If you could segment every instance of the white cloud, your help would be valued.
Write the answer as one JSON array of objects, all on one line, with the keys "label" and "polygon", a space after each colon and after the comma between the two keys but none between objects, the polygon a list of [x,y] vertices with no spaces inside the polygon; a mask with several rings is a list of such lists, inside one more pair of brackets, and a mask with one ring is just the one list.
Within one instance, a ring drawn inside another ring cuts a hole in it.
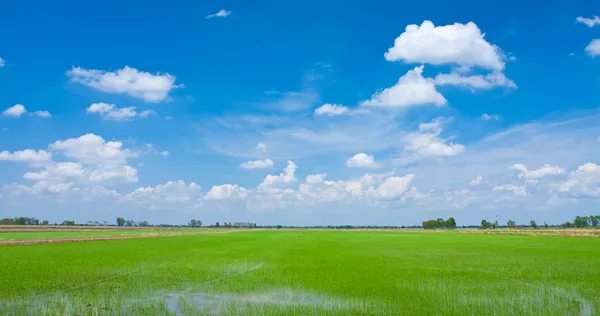
[{"label": "white cloud", "polygon": [[521,196],[525,196],[528,194],[526,190],[526,186],[524,185],[504,184],[506,185],[502,185],[494,186],[492,190],[493,191],[506,191],[513,192],[514,195]]},{"label": "white cloud", "polygon": [[375,162],[375,158],[371,155],[367,155],[366,153],[358,153],[353,156],[346,161],[346,166],[352,168],[377,168],[381,167],[381,165]]},{"label": "white cloud", "polygon": [[4,116],[15,117],[19,117],[26,113],[28,113],[27,112],[24,106],[20,104],[15,104],[15,105],[9,108],[2,112],[2,113]]},{"label": "white cloud", "polygon": [[578,167],[578,169],[568,174],[568,179],[559,186],[559,192],[567,192],[574,196],[600,196],[600,165],[590,162],[588,162]]},{"label": "white cloud", "polygon": [[456,23],[444,26],[435,26],[431,21],[424,21],[421,26],[413,24],[406,26],[405,32],[395,39],[394,46],[384,54],[387,61],[401,61],[409,63],[427,63],[435,65],[450,64],[455,64],[469,66],[476,66],[501,72],[504,68],[504,55],[498,47],[486,41],[476,24],[472,22],[466,24]]},{"label": "white cloud", "polygon": [[237,185],[227,184],[217,186],[213,186],[209,192],[208,192],[204,198],[206,200],[221,200],[235,198],[244,198],[248,195],[248,191],[244,188]]},{"label": "white cloud", "polygon": [[373,196],[381,198],[390,199],[394,199],[402,195],[406,191],[413,180],[415,176],[414,174],[408,174],[408,175],[401,177],[396,176],[387,178],[376,190],[371,193]]},{"label": "white cloud", "polygon": [[37,172],[28,172],[24,174],[23,178],[30,180],[41,181],[62,181],[68,178],[77,178],[81,177],[85,174],[85,170],[82,165],[77,163],[71,162],[60,162],[53,165],[46,166],[44,170]]},{"label": "white cloud", "polygon": [[526,166],[522,164],[514,164],[511,169],[519,171],[518,177],[523,179],[530,183],[537,183],[538,180],[546,176],[559,175],[566,173],[565,169],[557,166],[552,166],[548,164],[544,164],[541,168],[534,170],[528,170]]},{"label": "white cloud", "polygon": [[126,66],[114,72],[90,69],[90,70],[78,67],[74,67],[65,74],[70,77],[72,82],[76,82],[107,93],[122,93],[131,95],[149,102],[158,102],[166,100],[173,89],[183,87],[183,85],[175,85],[176,77],[167,73],[163,74],[160,73],[152,74],[148,72],[138,71],[137,69]]},{"label": "white cloud", "polygon": [[266,144],[262,143],[258,143],[255,148],[258,151],[262,153],[266,153],[268,152],[268,148]]},{"label": "white cloud", "polygon": [[332,104],[325,104],[314,110],[314,114],[318,116],[333,116],[345,114],[349,112],[348,108],[342,105]]},{"label": "white cloud", "polygon": [[206,19],[210,19],[216,17],[224,17],[222,18],[229,16],[231,13],[231,11],[227,11],[227,10],[222,9],[217,12],[217,13],[206,16]]},{"label": "white cloud", "polygon": [[[127,194],[120,196],[120,202],[132,202],[138,204],[147,205],[151,208],[155,208],[160,204],[169,203],[167,204],[190,202],[200,197],[200,187],[194,182],[187,184],[181,180],[169,181],[167,183],[158,185],[154,187],[149,186],[145,187],[141,187]],[[110,193],[109,196],[114,196],[119,194]]]},{"label": "white cloud", "polygon": [[169,152],[167,151],[162,151],[158,153],[160,155],[164,157],[165,157],[169,156]]},{"label": "white cloud", "polygon": [[496,87],[517,88],[517,85],[513,81],[509,79],[501,72],[494,72],[484,75],[472,75],[464,76],[455,72],[448,74],[438,74],[435,78],[435,83],[438,85],[454,85],[472,89],[480,89],[487,90]]},{"label": "white cloud", "polygon": [[401,158],[397,161],[403,163],[408,163],[419,160],[428,158],[446,156],[453,156],[462,152],[465,148],[463,145],[450,142],[451,143],[446,143],[446,141],[438,137],[442,131],[443,118],[439,118],[429,123],[420,123],[418,132],[410,133],[404,138],[405,143],[404,148],[405,154],[409,155]]},{"label": "white cloud", "polygon": [[481,175],[479,175],[469,183],[472,185],[478,185],[482,183],[483,181],[483,176]]},{"label": "white cloud", "polygon": [[394,86],[385,89],[372,95],[371,100],[366,100],[361,103],[362,106],[381,106],[404,107],[423,105],[430,105],[443,106],[447,104],[447,101],[436,89],[434,80],[422,76],[424,66],[420,66],[408,71],[404,76],[403,75]]},{"label": "white cloud", "polygon": [[119,167],[106,170],[98,169],[91,172],[88,177],[89,181],[100,182],[120,178],[126,181],[131,182],[138,182],[137,170],[129,165]]},{"label": "white cloud", "polygon": [[274,162],[270,159],[265,159],[263,160],[258,160],[248,161],[241,164],[240,167],[246,169],[258,169],[271,168],[274,166]]},{"label": "white cloud", "polygon": [[51,114],[47,111],[36,111],[31,113],[32,116],[37,116],[42,118],[46,118],[51,117]]},{"label": "white cloud", "polygon": [[51,114],[47,111],[42,111],[28,112],[24,106],[20,104],[15,104],[15,105],[9,108],[2,112],[3,117],[4,116],[13,117],[20,117],[25,114],[28,114],[32,116],[38,116],[36,117],[46,118],[51,117]]},{"label": "white cloud", "polygon": [[51,150],[61,151],[66,156],[80,162],[93,165],[108,166],[124,165],[127,158],[134,157],[138,155],[127,149],[123,149],[123,143],[120,141],[105,141],[102,137],[92,134],[86,134],[77,138],[72,138],[60,141],[57,141],[50,145]]},{"label": "white cloud", "polygon": [[510,56],[509,59],[511,61],[516,61],[517,59],[517,57],[515,56]]},{"label": "white cloud", "polygon": [[287,167],[283,171],[283,172],[278,175],[267,175],[263,181],[259,186],[261,188],[266,188],[279,185],[286,185],[291,183],[296,180],[295,173],[297,166],[291,161],[287,161]]},{"label": "white cloud", "polygon": [[310,184],[322,183],[324,182],[327,175],[326,173],[323,173],[319,174],[311,174],[307,175],[305,179],[305,183]]},{"label": "white cloud", "polygon": [[585,18],[581,16],[580,16],[576,18],[576,20],[577,22],[582,23],[589,27],[590,28],[595,26],[596,25],[600,25],[600,17],[598,16],[594,16],[591,18]]},{"label": "white cloud", "polygon": [[600,55],[600,39],[593,39],[585,49],[586,53],[588,53],[591,57],[595,57]]},{"label": "white cloud", "polygon": [[0,68],[4,67],[5,65],[5,60],[4,59],[0,57]]},{"label": "white cloud", "polygon": [[485,120],[495,120],[497,121],[501,119],[501,117],[500,116],[496,114],[491,114],[485,113],[480,116],[480,119]]},{"label": "white cloud", "polygon": [[117,108],[115,104],[100,103],[94,103],[89,106],[86,110],[87,113],[92,114],[97,114],[105,119],[110,120],[127,121],[134,117],[138,117],[145,118],[152,114],[155,114],[155,112],[151,110],[146,110],[141,112],[137,112],[135,107]]},{"label": "white cloud", "polygon": [[48,162],[52,160],[52,153],[42,150],[38,150],[38,151],[30,149],[26,149],[21,151],[16,151],[12,153],[5,151],[0,152],[0,160],[11,161],[18,161],[22,162],[35,163]]}]

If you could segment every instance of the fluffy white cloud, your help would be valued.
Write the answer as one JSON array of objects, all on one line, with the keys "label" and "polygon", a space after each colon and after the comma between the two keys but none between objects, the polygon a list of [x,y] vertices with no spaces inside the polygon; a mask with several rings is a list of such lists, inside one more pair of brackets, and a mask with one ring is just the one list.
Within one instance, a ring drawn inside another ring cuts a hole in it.
[{"label": "fluffy white cloud", "polygon": [[405,32],[395,39],[394,44],[385,54],[386,61],[401,61],[409,63],[429,63],[434,65],[451,64],[470,66],[476,66],[501,72],[504,68],[504,56],[498,47],[486,41],[483,34],[474,22],[470,22],[466,24],[456,23],[444,26],[435,26],[431,21],[424,21],[421,26],[413,24],[406,26]]},{"label": "fluffy white cloud", "polygon": [[593,27],[596,25],[600,25],[600,17],[598,16],[594,16],[591,18],[587,18],[580,16],[576,18],[576,20],[577,22],[582,23],[591,28],[592,27]]},{"label": "fluffy white cloud", "polygon": [[150,102],[158,102],[163,101],[168,98],[170,91],[184,86],[175,84],[176,77],[167,73],[163,74],[160,73],[152,74],[148,72],[138,71],[137,69],[126,66],[114,72],[90,69],[90,70],[78,67],[74,67],[65,74],[70,77],[72,82],[76,82],[101,91],[109,93],[124,93],[144,100]]},{"label": "fluffy white cloud", "polygon": [[352,168],[377,168],[381,167],[381,165],[375,162],[374,156],[370,155],[368,155],[365,153],[358,153],[353,156],[346,161],[346,166]]},{"label": "fluffy white cloud", "polygon": [[268,188],[273,186],[282,185],[288,185],[296,180],[295,173],[297,168],[293,161],[288,161],[287,166],[283,171],[283,172],[278,175],[267,175],[263,181],[259,186],[259,188]]},{"label": "fluffy white cloud", "polygon": [[244,198],[248,195],[248,191],[244,188],[237,185],[227,184],[217,186],[213,186],[209,192],[208,192],[204,198],[206,200],[219,200],[235,198]]},{"label": "fluffy white cloud", "polygon": [[525,196],[528,194],[526,190],[526,186],[524,185],[505,184],[503,185],[494,186],[492,190],[495,191],[504,191],[513,192],[514,195],[521,196]]},{"label": "fluffy white cloud", "polygon": [[241,164],[240,167],[246,169],[258,169],[271,168],[274,166],[274,162],[270,159],[265,159],[263,160],[258,160],[248,161]]},{"label": "fluffy white cloud", "polygon": [[[157,185],[156,187],[141,187],[131,192],[120,197],[120,202],[131,202],[150,206],[150,208],[155,208],[158,204],[165,203],[178,203],[187,202],[199,198],[200,192],[200,188],[197,184],[193,182],[188,185],[182,179],[177,181],[170,181],[164,184]],[[109,196],[114,196],[114,194],[109,194]]]},{"label": "fluffy white cloud", "polygon": [[42,150],[38,150],[38,151],[30,149],[24,149],[26,150],[12,152],[4,151],[0,152],[0,160],[11,161],[18,161],[31,163],[35,163],[48,162],[52,160],[52,153]]},{"label": "fluffy white cloud", "polygon": [[37,172],[28,172],[24,174],[23,178],[30,180],[41,181],[62,181],[68,178],[77,178],[82,177],[85,173],[85,171],[81,164],[76,163],[72,162],[60,162],[53,165],[46,166],[44,170]]},{"label": "fluffy white cloud", "polygon": [[17,104],[9,108],[2,112],[2,113],[4,116],[15,117],[19,117],[26,113],[28,113],[27,112],[24,106],[20,104]]},{"label": "fluffy white cloud", "polygon": [[408,71],[404,76],[403,75],[394,86],[385,89],[372,95],[371,100],[366,100],[361,103],[362,106],[379,106],[406,107],[422,105],[430,105],[443,106],[447,104],[447,100],[436,89],[434,80],[422,76],[424,66],[420,66]]},{"label": "fluffy white cloud", "polygon": [[305,179],[305,183],[310,184],[322,183],[324,182],[327,175],[326,173],[323,173],[319,174],[311,174],[307,175]]},{"label": "fluffy white cloud", "polygon": [[97,114],[105,119],[109,120],[113,120],[126,121],[134,117],[138,117],[145,118],[152,114],[155,114],[155,112],[151,110],[147,110],[140,112],[136,112],[136,107],[132,107],[118,108],[113,104],[101,103],[92,103],[86,110],[87,113],[93,114]]},{"label": "fluffy white cloud", "polygon": [[534,170],[529,170],[525,165],[521,164],[514,164],[511,169],[519,171],[518,177],[523,179],[530,183],[537,183],[538,180],[546,176],[559,175],[566,173],[565,169],[557,166],[552,166],[548,164],[543,165],[541,168]]},{"label": "fluffy white cloud", "polygon": [[227,11],[227,10],[222,9],[217,12],[218,13],[211,14],[207,16],[206,15],[206,19],[209,19],[217,17],[224,17],[222,18],[229,16],[231,13],[231,11]]},{"label": "fluffy white cloud", "polygon": [[443,119],[439,118],[429,123],[421,123],[419,126],[419,131],[413,133],[409,133],[404,139],[405,144],[404,149],[406,156],[399,159],[398,162],[404,163],[408,163],[419,160],[428,158],[444,156],[453,156],[462,152],[465,148],[463,145],[450,142],[449,144],[444,140],[438,137],[441,134],[442,130]]},{"label": "fluffy white cloud", "polygon": [[115,168],[111,168],[107,170],[98,169],[91,172],[88,178],[90,181],[99,182],[120,178],[126,181],[131,182],[138,182],[137,170],[129,165],[119,167]]},{"label": "fluffy white cloud", "polygon": [[3,117],[4,116],[13,117],[20,117],[25,114],[28,114],[32,116],[38,116],[36,117],[46,118],[51,117],[51,114],[47,111],[42,111],[28,112],[24,106],[20,104],[15,104],[15,105],[9,108],[2,112]]},{"label": "fluffy white cloud", "polygon": [[593,39],[588,45],[585,49],[586,53],[588,53],[591,57],[595,57],[600,55],[600,39]]},{"label": "fluffy white cloud", "polygon": [[479,89],[488,90],[496,87],[517,88],[517,86],[513,81],[509,79],[501,72],[494,72],[484,75],[467,75],[465,76],[455,72],[448,74],[438,74],[435,78],[435,83],[438,85],[454,85],[472,89]]},{"label": "fluffy white cloud", "polygon": [[491,114],[485,113],[480,116],[480,118],[483,120],[500,120],[501,118],[500,116],[496,114]]},{"label": "fluffy white cloud", "polygon": [[370,192],[370,194],[376,197],[387,199],[394,199],[402,195],[406,191],[413,180],[415,176],[414,174],[408,174],[408,175],[401,177],[396,176],[387,178],[378,188]]},{"label": "fluffy white cloud", "polygon": [[483,176],[479,175],[469,183],[472,185],[477,185],[481,184],[483,180]]},{"label": "fluffy white cloud", "polygon": [[332,116],[341,115],[345,114],[349,112],[348,108],[342,105],[332,104],[325,104],[314,110],[314,114],[318,116]]},{"label": "fluffy white cloud", "polygon": [[51,150],[61,151],[66,156],[75,160],[86,164],[106,166],[124,165],[128,157],[137,157],[137,154],[127,149],[123,149],[123,143],[120,141],[105,141],[102,137],[92,134],[86,134],[77,138],[72,138],[60,141],[57,141],[50,145]]},{"label": "fluffy white cloud", "polygon": [[559,192],[567,192],[575,196],[600,196],[600,165],[590,162],[589,162],[577,167],[579,168],[568,175],[568,179],[559,186]]}]

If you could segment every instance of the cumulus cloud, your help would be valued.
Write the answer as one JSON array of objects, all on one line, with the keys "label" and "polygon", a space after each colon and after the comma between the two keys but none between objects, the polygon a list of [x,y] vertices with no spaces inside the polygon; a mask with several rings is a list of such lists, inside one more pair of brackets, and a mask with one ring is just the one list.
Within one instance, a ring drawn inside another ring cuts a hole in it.
[{"label": "cumulus cloud", "polygon": [[484,75],[462,75],[455,72],[448,74],[438,74],[435,78],[435,83],[440,86],[445,85],[453,85],[476,90],[474,89],[488,90],[496,87],[517,88],[517,86],[513,81],[509,79],[501,72],[494,72]]},{"label": "cumulus cloud", "polygon": [[596,25],[600,25],[600,17],[598,16],[594,16],[591,18],[587,18],[580,16],[576,18],[576,22],[584,24],[590,28],[595,26]]},{"label": "cumulus cloud", "polygon": [[443,106],[447,104],[447,100],[436,90],[435,81],[431,79],[422,76],[424,66],[420,66],[408,71],[404,76],[403,75],[394,86],[385,89],[372,95],[371,99],[363,101],[360,105],[365,106],[378,106],[401,107],[406,107],[424,105],[428,105]]},{"label": "cumulus cloud", "polygon": [[60,162],[53,165],[46,166],[44,170],[37,172],[28,172],[24,174],[23,178],[30,180],[41,181],[45,180],[48,181],[63,181],[69,178],[77,178],[81,177],[86,173],[82,165],[77,163],[71,162]]},{"label": "cumulus cloud", "polygon": [[585,52],[592,57],[595,57],[600,55],[600,39],[593,39],[588,45],[585,49]]},{"label": "cumulus cloud", "polygon": [[265,159],[263,160],[258,160],[248,161],[241,164],[240,167],[246,169],[258,169],[271,168],[274,166],[274,162],[270,159]]},{"label": "cumulus cloud", "polygon": [[115,194],[109,192],[108,196],[119,196],[120,202],[129,202],[137,204],[146,205],[151,208],[155,208],[161,204],[168,203],[166,204],[189,202],[194,200],[200,198],[200,188],[196,183],[192,182],[189,185],[181,180],[169,181],[167,183],[158,185],[154,187],[149,186],[137,188],[132,192],[123,195]]},{"label": "cumulus cloud", "polygon": [[208,192],[204,198],[206,200],[221,200],[235,198],[245,198],[249,192],[246,189],[237,185],[227,184],[217,186],[213,186],[209,192]]},{"label": "cumulus cloud", "polygon": [[495,191],[504,191],[513,192],[514,195],[521,196],[525,196],[528,194],[526,190],[526,186],[524,185],[505,184],[503,185],[494,186],[492,190]]},{"label": "cumulus cloud", "polygon": [[497,121],[501,119],[501,117],[500,116],[496,114],[491,114],[485,113],[480,116],[481,121],[482,120],[495,120]]},{"label": "cumulus cloud", "polygon": [[9,161],[18,161],[22,162],[35,163],[48,162],[52,160],[52,153],[42,150],[38,150],[38,151],[30,149],[24,149],[26,150],[12,152],[4,151],[0,152],[0,160]]},{"label": "cumulus cloud", "polygon": [[101,70],[87,69],[79,67],[74,67],[65,74],[70,77],[71,81],[108,93],[128,94],[134,97],[142,99],[148,102],[158,102],[166,100],[173,89],[182,87],[184,86],[175,84],[176,77],[167,73],[163,74],[159,73],[154,74],[137,70],[126,65],[125,67],[114,72]]},{"label": "cumulus cloud", "polygon": [[92,171],[88,177],[88,179],[95,182],[100,182],[120,178],[126,181],[131,182],[138,182],[137,170],[130,166],[126,165],[120,167],[112,168],[105,170],[99,169]]},{"label": "cumulus cloud", "polygon": [[227,10],[222,9],[217,12],[218,13],[211,14],[206,16],[206,19],[209,19],[217,17],[221,17],[223,18],[229,16],[231,13],[231,11],[227,11]]},{"label": "cumulus cloud", "polygon": [[318,116],[332,116],[341,115],[345,114],[349,112],[348,108],[342,105],[332,104],[325,104],[314,110],[314,114]]},{"label": "cumulus cloud", "polygon": [[415,161],[434,157],[451,156],[457,155],[463,151],[465,147],[463,145],[451,142],[448,143],[445,139],[438,138],[442,131],[442,126],[444,121],[441,117],[429,123],[420,123],[418,132],[409,133],[404,139],[404,152],[405,156],[397,160],[397,162],[408,163]]},{"label": "cumulus cloud", "polygon": [[560,192],[569,193],[574,196],[600,196],[600,165],[590,162],[578,166],[577,170],[570,172],[567,180],[560,184],[559,189]]},{"label": "cumulus cloud", "polygon": [[132,107],[118,108],[113,104],[101,103],[92,103],[86,110],[87,113],[92,114],[96,114],[102,117],[107,120],[127,121],[134,117],[146,118],[151,115],[156,113],[151,110],[145,110],[141,112],[136,112],[136,107]]},{"label": "cumulus cloud", "polygon": [[406,191],[413,180],[415,176],[414,174],[409,174],[402,177],[396,176],[387,178],[380,186],[375,189],[371,194],[376,197],[388,199],[393,199],[398,197],[402,195]]},{"label": "cumulus cloud", "polygon": [[77,161],[87,164],[106,166],[124,165],[128,157],[137,157],[137,154],[128,149],[124,149],[122,141],[105,141],[102,137],[89,133],[76,138],[72,138],[55,142],[49,146],[53,150],[62,152],[64,155]]},{"label": "cumulus cloud", "polygon": [[2,112],[3,117],[4,116],[11,117],[20,117],[25,114],[28,114],[32,116],[38,116],[36,117],[46,118],[51,117],[51,114],[47,111],[42,111],[28,112],[24,106],[20,104],[16,104]]},{"label": "cumulus cloud", "polygon": [[537,183],[538,180],[544,177],[548,176],[565,174],[566,173],[565,169],[557,166],[552,166],[548,164],[544,164],[543,166],[538,169],[534,170],[529,170],[525,165],[521,164],[514,164],[511,169],[519,171],[518,177],[523,179],[530,183]]},{"label": "cumulus cloud", "polygon": [[381,167],[381,165],[375,162],[374,156],[370,155],[365,154],[367,153],[358,153],[346,161],[346,166],[352,168],[377,168]]},{"label": "cumulus cloud", "polygon": [[395,39],[394,44],[385,54],[386,61],[402,61],[408,63],[427,63],[435,65],[450,64],[455,64],[469,66],[475,66],[501,72],[504,68],[504,56],[500,48],[486,41],[483,34],[474,22],[470,22],[466,24],[456,23],[444,26],[436,26],[430,21],[424,21],[420,26],[413,24],[406,26],[405,31]]},{"label": "cumulus cloud", "polygon": [[267,175],[263,181],[259,186],[261,188],[267,188],[279,185],[288,185],[296,180],[295,173],[297,167],[296,166],[293,161],[288,161],[286,167],[283,172],[278,175]]}]

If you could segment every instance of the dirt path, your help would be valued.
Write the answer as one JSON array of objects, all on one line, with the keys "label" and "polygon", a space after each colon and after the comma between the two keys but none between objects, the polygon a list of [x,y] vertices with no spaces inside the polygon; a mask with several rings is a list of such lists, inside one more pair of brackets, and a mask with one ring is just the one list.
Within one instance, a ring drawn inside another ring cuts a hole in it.
[{"label": "dirt path", "polygon": [[[184,233],[162,234],[147,234],[124,236],[91,236],[75,238],[66,238],[44,239],[18,240],[0,240],[0,246],[22,245],[43,244],[57,243],[74,242],[80,242],[93,241],[106,240],[129,239],[151,238],[160,237],[186,236],[193,235],[218,234],[223,234],[254,231],[254,230],[233,230],[229,231],[218,231],[202,232]],[[261,229],[254,229],[257,230]]]}]

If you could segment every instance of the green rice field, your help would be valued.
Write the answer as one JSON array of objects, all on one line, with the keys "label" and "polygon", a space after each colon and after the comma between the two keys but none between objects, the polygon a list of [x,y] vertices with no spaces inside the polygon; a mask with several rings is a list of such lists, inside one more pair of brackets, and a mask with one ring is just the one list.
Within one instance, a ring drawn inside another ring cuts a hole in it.
[{"label": "green rice field", "polygon": [[194,233],[209,232],[213,232],[216,230],[203,228],[201,229],[168,229],[154,230],[150,229],[146,230],[94,230],[72,231],[35,231],[29,232],[23,231],[11,232],[0,232],[0,241],[15,240],[26,240],[49,239],[75,238],[96,237],[112,237],[133,236],[156,235],[192,234]]},{"label": "green rice field", "polygon": [[522,236],[415,232],[296,230],[283,229],[197,235],[0,247],[0,314],[6,315],[349,315],[600,315],[600,238]]}]

